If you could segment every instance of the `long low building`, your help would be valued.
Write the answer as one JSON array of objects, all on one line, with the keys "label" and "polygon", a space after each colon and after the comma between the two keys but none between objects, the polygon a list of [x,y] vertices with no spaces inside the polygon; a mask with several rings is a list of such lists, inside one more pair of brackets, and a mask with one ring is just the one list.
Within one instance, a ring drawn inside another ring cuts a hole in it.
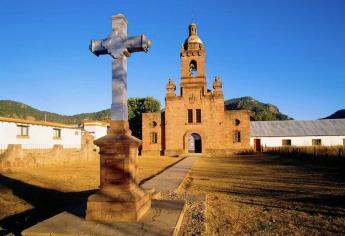
[{"label": "long low building", "polygon": [[96,139],[107,134],[107,123],[98,121],[85,121],[81,126],[75,125],[68,125],[59,123],[10,118],[0,117],[0,149],[6,149],[9,144],[21,144],[24,149],[49,149],[56,145],[63,145],[64,148],[81,148],[82,138],[82,133],[87,132],[94,136]]},{"label": "long low building", "polygon": [[[262,147],[301,146],[332,146],[345,145],[345,119],[325,119],[321,120],[299,121],[294,120],[280,121],[254,121],[250,122],[250,144],[256,150],[261,150]],[[19,119],[0,117],[0,151],[6,149],[9,144],[21,144],[24,149],[37,149],[35,148],[46,149],[51,148],[56,144],[63,145],[64,148],[81,148],[82,134],[87,131],[97,139],[107,134],[108,123],[100,121],[85,120],[80,126],[49,122]]]},{"label": "long low building", "polygon": [[275,121],[251,121],[251,136],[250,141],[251,145],[255,150],[259,150],[263,147],[297,146],[332,146],[345,145],[345,119],[325,119],[321,120],[297,121],[298,120]]}]

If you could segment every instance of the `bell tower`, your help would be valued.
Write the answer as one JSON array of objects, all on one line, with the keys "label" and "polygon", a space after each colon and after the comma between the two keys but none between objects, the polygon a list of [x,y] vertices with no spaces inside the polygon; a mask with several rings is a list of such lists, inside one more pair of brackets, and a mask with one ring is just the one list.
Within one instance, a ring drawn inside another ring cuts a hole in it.
[{"label": "bell tower", "polygon": [[202,96],[207,90],[207,85],[205,67],[205,58],[206,54],[203,42],[202,42],[197,33],[197,26],[194,22],[188,26],[189,31],[189,35],[182,46],[180,55],[181,61],[181,81],[180,85],[181,89],[181,94],[183,97],[183,93],[186,88],[200,89]]}]

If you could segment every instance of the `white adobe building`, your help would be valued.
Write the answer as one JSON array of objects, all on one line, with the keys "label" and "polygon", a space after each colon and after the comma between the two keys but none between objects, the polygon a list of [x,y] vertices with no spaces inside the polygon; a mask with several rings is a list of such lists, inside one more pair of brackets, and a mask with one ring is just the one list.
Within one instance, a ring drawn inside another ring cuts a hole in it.
[{"label": "white adobe building", "polygon": [[61,145],[65,148],[81,148],[82,136],[85,131],[91,133],[94,137],[96,139],[107,134],[107,123],[98,121],[85,121],[81,127],[74,125],[67,125],[59,123],[40,121],[36,121],[10,118],[0,117],[0,150],[7,149],[8,144],[21,144],[24,149],[51,149],[55,144]]},{"label": "white adobe building", "polygon": [[82,130],[76,126],[66,125],[58,123],[39,121],[35,121],[20,119],[8,118],[0,117],[0,145],[2,149],[6,149],[8,144],[21,144],[23,148],[40,148],[44,149],[52,148],[56,144],[63,145],[64,148],[81,148],[81,142]]},{"label": "white adobe building", "polygon": [[255,150],[259,150],[263,147],[299,146],[332,146],[345,145],[345,119],[324,119],[322,120],[298,121],[293,120],[281,121],[255,121],[251,122],[251,133],[250,144]]},{"label": "white adobe building", "polygon": [[100,121],[86,120],[84,120],[83,123],[83,129],[88,132],[92,134],[94,137],[94,139],[97,139],[106,135],[109,125],[108,123]]}]

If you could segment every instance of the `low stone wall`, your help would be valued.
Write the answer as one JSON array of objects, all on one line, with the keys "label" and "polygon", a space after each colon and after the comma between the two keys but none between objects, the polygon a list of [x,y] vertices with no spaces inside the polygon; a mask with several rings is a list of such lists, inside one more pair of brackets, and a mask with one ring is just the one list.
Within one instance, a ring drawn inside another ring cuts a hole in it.
[{"label": "low stone wall", "polygon": [[[253,148],[247,148],[245,149],[207,149],[203,150],[201,154],[205,156],[214,157],[230,157],[234,155],[246,155],[255,153]],[[184,156],[190,154],[195,154],[186,152],[183,150],[168,150],[164,152],[166,156]],[[150,155],[159,154],[159,152],[151,151],[143,151],[142,154],[144,156]]]},{"label": "low stone wall", "polygon": [[154,150],[146,150],[141,152],[141,156],[162,156],[164,155],[161,155],[161,151],[157,150],[158,151]]},{"label": "low stone wall", "polygon": [[54,145],[52,149],[49,149],[43,152],[37,152],[32,149],[23,149],[21,144],[12,144],[8,145],[7,150],[0,155],[0,171],[7,171],[16,168],[31,167],[49,164],[60,164],[73,162],[78,161],[83,161],[94,160],[99,158],[99,151],[98,147],[93,144],[93,136],[86,135],[83,139],[82,145],[82,149],[66,149],[61,145]]},{"label": "low stone wall", "polygon": [[278,154],[283,156],[302,157],[320,157],[324,158],[327,157],[340,158],[345,159],[345,147],[343,146],[323,146],[301,147],[287,146],[285,147],[265,147],[263,148],[263,152],[271,154]]}]

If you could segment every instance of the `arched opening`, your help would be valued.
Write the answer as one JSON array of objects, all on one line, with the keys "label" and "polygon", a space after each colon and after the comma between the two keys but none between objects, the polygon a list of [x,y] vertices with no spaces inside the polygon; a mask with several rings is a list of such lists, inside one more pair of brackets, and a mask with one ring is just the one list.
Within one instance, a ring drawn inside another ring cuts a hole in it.
[{"label": "arched opening", "polygon": [[189,63],[189,68],[190,76],[197,76],[197,62],[195,60],[191,60],[190,65]]},{"label": "arched opening", "polygon": [[188,137],[188,152],[191,153],[201,153],[202,151],[202,147],[201,136],[199,134],[193,133]]}]

